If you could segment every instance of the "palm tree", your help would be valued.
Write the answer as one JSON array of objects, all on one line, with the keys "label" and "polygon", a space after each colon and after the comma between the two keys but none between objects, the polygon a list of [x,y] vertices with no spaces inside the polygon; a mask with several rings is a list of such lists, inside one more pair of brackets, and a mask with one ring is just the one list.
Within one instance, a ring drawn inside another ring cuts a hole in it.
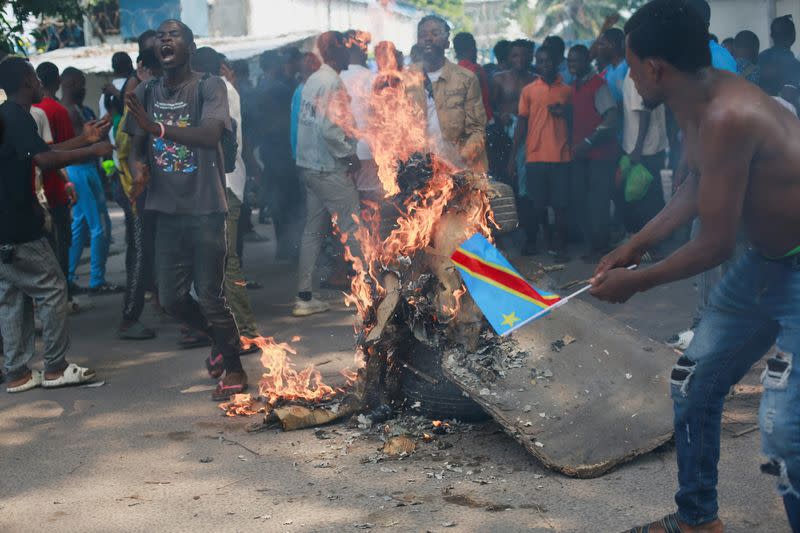
[{"label": "palm tree", "polygon": [[540,39],[551,34],[556,34],[567,40],[590,39],[596,37],[604,22],[607,17],[616,13],[628,15],[630,11],[643,4],[647,0],[514,0],[511,9],[511,17],[515,19],[524,33],[536,39]]}]

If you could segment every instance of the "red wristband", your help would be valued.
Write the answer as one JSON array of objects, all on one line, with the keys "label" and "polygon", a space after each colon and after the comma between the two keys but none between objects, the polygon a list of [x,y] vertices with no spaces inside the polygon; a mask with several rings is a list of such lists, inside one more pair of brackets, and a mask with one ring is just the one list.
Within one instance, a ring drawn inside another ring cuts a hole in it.
[{"label": "red wristband", "polygon": [[160,129],[160,134],[158,138],[161,139],[163,139],[165,134],[165,127],[163,123],[161,122],[156,122]]}]

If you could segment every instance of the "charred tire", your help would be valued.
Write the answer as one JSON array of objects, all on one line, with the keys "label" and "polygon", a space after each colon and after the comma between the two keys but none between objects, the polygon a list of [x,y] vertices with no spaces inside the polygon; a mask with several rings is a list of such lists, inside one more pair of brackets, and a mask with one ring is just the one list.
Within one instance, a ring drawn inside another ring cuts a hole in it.
[{"label": "charred tire", "polygon": [[[421,404],[412,411],[428,418],[437,420],[452,419],[467,422],[478,422],[490,418],[478,404],[467,396],[451,381],[443,374],[441,366],[441,354],[418,342],[414,342],[411,349],[405,352],[404,357],[399,359],[399,379],[401,398],[406,409],[410,408],[416,401]],[[412,368],[402,365],[407,362]]]}]

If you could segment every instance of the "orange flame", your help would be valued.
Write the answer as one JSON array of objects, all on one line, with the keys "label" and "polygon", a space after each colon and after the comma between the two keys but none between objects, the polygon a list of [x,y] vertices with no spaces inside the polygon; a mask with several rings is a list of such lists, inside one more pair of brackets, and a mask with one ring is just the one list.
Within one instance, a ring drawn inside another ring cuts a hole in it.
[{"label": "orange flame", "polygon": [[[253,338],[241,337],[242,346],[246,349],[255,344],[261,351],[261,363],[265,370],[258,383],[259,394],[270,408],[280,402],[300,400],[310,402],[318,402],[331,399],[342,390],[325,385],[319,372],[312,364],[298,372],[288,354],[297,354],[288,343],[279,343],[270,337],[257,337]],[[230,416],[257,414],[260,410],[254,408],[255,400],[250,394],[239,394],[219,406]]]},{"label": "orange flame", "polygon": [[[345,294],[345,304],[354,306],[367,329],[376,305],[387,293],[381,282],[385,268],[430,246],[439,221],[448,209],[457,210],[466,222],[460,226],[465,239],[477,231],[490,236],[493,220],[489,199],[481,187],[471,185],[461,187],[455,177],[458,169],[434,155],[432,176],[427,183],[394,207],[392,230],[385,239],[381,237],[381,207],[368,203],[358,219],[354,237],[361,249],[360,255],[353,254],[347,244],[349,235],[340,234],[346,260],[350,262],[355,273],[351,281],[350,294]],[[372,86],[370,94],[353,96],[369,100],[369,117],[365,131],[359,130],[350,111],[350,99],[343,89],[331,97],[324,109],[329,120],[341,127],[349,138],[364,139],[369,145],[378,168],[378,176],[389,201],[401,191],[398,182],[398,164],[417,153],[425,153],[429,144],[425,127],[425,110],[417,107],[405,91],[409,85],[422,82],[420,75],[410,75],[399,70],[393,47],[385,46],[379,51],[381,71]],[[312,366],[297,371],[288,355],[296,353],[291,346],[268,337],[258,337],[254,339],[241,338],[244,346],[257,345],[262,351],[261,361],[265,370],[259,382],[259,393],[270,407],[282,401],[298,400],[316,402],[328,400],[340,391],[323,383],[321,373]],[[237,395],[232,402],[221,405],[232,416],[256,412],[255,400],[247,395]],[[466,290],[463,286],[454,292],[454,306],[443,310],[453,316],[457,315]],[[362,368],[369,354],[359,349],[356,353],[357,368]],[[357,379],[357,372],[346,370],[341,372],[351,383]],[[407,302],[414,306],[414,298],[408,298]]]}]

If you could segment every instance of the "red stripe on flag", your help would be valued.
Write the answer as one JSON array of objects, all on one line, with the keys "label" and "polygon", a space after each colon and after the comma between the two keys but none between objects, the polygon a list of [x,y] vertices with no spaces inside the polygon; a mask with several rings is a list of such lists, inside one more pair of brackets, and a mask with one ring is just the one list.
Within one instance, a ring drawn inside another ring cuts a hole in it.
[{"label": "red stripe on flag", "polygon": [[525,295],[540,302],[545,306],[549,306],[558,302],[559,298],[546,299],[521,277],[514,276],[478,260],[468,256],[456,250],[450,258],[456,263],[462,265],[470,270],[489,278],[498,283],[514,291]]}]

